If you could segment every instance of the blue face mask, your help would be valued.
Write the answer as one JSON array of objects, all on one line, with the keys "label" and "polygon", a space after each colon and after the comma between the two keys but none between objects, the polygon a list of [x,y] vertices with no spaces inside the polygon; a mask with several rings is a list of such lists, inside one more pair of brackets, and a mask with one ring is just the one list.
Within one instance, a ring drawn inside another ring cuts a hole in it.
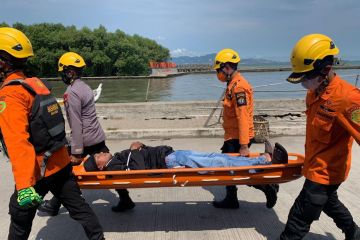
[{"label": "blue face mask", "polygon": [[309,90],[314,91],[319,88],[320,84],[321,86],[322,81],[319,81],[320,76],[317,76],[317,77],[310,79],[306,79],[305,81],[301,82],[301,84],[304,88]]}]

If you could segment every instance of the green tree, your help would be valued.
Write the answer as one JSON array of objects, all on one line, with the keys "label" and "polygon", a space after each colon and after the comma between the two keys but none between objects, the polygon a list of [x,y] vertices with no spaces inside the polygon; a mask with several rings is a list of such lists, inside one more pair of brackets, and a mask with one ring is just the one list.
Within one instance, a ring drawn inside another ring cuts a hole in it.
[{"label": "green tree", "polygon": [[[35,56],[28,61],[29,71],[33,74],[44,77],[57,76],[57,63],[60,56],[65,52],[72,51],[79,53],[85,59],[87,66],[84,71],[84,76],[139,75],[146,75],[150,74],[149,61],[164,61],[170,58],[169,50],[160,45],[153,40],[136,35],[130,36],[120,30],[113,32],[108,32],[104,26],[100,25],[99,27],[92,30],[86,27],[78,29],[74,26],[64,26],[60,24],[45,23],[29,25],[25,25],[21,23],[16,23],[12,26],[22,31],[29,37],[34,50]],[[9,26],[4,21],[0,26]]]}]

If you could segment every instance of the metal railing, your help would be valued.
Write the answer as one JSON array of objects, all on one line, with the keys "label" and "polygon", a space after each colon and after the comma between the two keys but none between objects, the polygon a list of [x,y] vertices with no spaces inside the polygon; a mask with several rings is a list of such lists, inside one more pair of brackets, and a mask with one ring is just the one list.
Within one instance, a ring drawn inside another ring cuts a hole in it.
[{"label": "metal railing", "polygon": [[[216,87],[224,89],[224,90],[221,95],[217,102],[215,107],[213,107],[209,115],[204,124],[204,127],[209,127],[213,125],[219,124],[221,120],[222,114],[222,107],[220,106],[225,94],[226,88],[225,86],[213,85],[211,86]],[[300,92],[307,91],[306,89],[302,89],[300,90],[265,90],[261,91],[257,90],[254,90],[254,92]],[[345,78],[350,77],[355,77],[355,81],[354,84],[356,88],[360,82],[360,74],[353,74],[351,75],[344,75],[340,76]],[[280,82],[268,84],[253,86],[253,89],[258,88],[272,86],[276,85],[287,84],[287,81],[282,81],[284,82]],[[213,116],[218,109],[221,109],[220,111],[221,111],[218,117],[216,122],[212,124],[208,124]]]}]

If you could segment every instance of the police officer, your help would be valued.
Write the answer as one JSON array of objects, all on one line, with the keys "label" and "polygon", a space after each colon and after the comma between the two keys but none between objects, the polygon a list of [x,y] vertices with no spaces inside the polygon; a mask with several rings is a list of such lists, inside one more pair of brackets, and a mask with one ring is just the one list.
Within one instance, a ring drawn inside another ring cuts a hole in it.
[{"label": "police officer", "polygon": [[308,89],[306,100],[306,113],[307,117],[306,132],[305,157],[303,173],[306,180],[300,193],[291,208],[285,228],[280,238],[294,240],[303,238],[309,230],[312,222],[319,219],[321,212],[323,212],[333,219],[335,223],[343,232],[346,240],[360,239],[360,232],[349,211],[338,198],[337,189],[346,179],[350,169],[352,144],[354,139],[360,144],[360,90],[348,83],[333,71],[334,56],[340,52],[330,37],[321,34],[309,34],[299,40],[293,49],[290,59],[293,72],[287,79],[290,83],[301,83],[304,88]]},{"label": "police officer", "polygon": [[[74,52],[67,52],[62,55],[58,62],[58,70],[62,75],[62,81],[67,85],[67,89],[64,95],[64,104],[69,125],[71,129],[71,162],[75,165],[80,163],[85,156],[103,152],[109,152],[109,150],[105,143],[105,134],[98,120],[95,107],[94,95],[92,90],[86,83],[81,80],[83,70],[86,64],[83,58],[78,54]],[[116,212],[129,210],[135,207],[135,205],[131,199],[127,190],[125,189],[117,189],[119,196],[119,203],[111,209]],[[58,214],[61,203],[55,196],[49,201],[45,201],[39,208],[39,210],[53,216]]]},{"label": "police officer", "polygon": [[59,199],[68,210],[71,217],[79,222],[83,227],[89,239],[104,239],[102,229],[95,214],[81,196],[80,190],[72,173],[72,168],[70,164],[70,159],[65,146],[66,142],[64,122],[60,107],[46,85],[39,78],[27,78],[23,72],[27,59],[33,55],[32,47],[28,38],[19,30],[3,26],[0,30],[0,75],[4,78],[0,91],[0,126],[3,137],[12,166],[15,183],[15,190],[10,199],[9,212],[11,219],[8,239],[27,239],[30,233],[33,219],[35,215],[37,207],[41,202],[46,193],[50,191]]},{"label": "police officer", "polygon": [[[218,80],[227,84],[225,95],[223,102],[223,127],[225,132],[224,137],[224,143],[222,147],[222,153],[240,153],[241,156],[249,156],[249,148],[254,141],[253,106],[253,92],[252,87],[247,81],[237,70],[237,67],[240,60],[238,53],[231,49],[223,49],[217,53],[214,63],[214,69],[216,70]],[[230,208],[234,209],[239,208],[236,186],[226,186],[226,197],[221,201],[214,201],[213,205],[218,208]],[[266,196],[267,202],[266,207],[271,208],[276,204],[277,198],[278,186],[276,183],[271,185],[260,185],[252,186],[264,192]]]}]

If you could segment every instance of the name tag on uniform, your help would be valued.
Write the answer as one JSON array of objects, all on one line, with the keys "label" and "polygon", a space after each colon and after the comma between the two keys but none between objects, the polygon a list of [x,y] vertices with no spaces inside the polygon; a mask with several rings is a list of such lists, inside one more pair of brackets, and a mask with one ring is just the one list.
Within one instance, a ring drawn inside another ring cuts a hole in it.
[{"label": "name tag on uniform", "polygon": [[237,106],[243,106],[247,105],[246,97],[246,93],[244,92],[238,92],[240,93],[235,93],[236,100],[237,104]]}]

